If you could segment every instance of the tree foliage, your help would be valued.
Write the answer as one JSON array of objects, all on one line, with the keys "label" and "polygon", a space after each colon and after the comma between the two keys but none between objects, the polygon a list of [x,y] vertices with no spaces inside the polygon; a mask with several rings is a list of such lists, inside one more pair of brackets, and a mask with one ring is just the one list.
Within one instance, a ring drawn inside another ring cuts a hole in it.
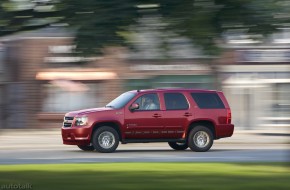
[{"label": "tree foliage", "polygon": [[56,23],[60,21],[63,16],[55,7],[55,4],[59,2],[56,0],[0,0],[0,36],[11,34],[23,31],[32,30],[48,26],[52,23]]},{"label": "tree foliage", "polygon": [[[102,48],[114,45],[129,46],[123,34],[121,33],[128,32],[130,27],[134,26],[140,18],[146,14],[150,14],[150,9],[154,9],[156,14],[160,15],[163,21],[166,25],[165,29],[187,38],[204,49],[207,54],[217,54],[217,44],[223,37],[226,31],[243,31],[243,33],[252,37],[261,37],[274,32],[277,28],[289,23],[289,0],[184,0],[180,1],[160,0],[97,0],[0,0],[0,35],[5,35],[23,31],[36,29],[51,25],[53,23],[60,23],[65,24],[72,28],[76,33],[76,43],[79,51],[89,54],[94,54],[101,53]],[[140,6],[142,5],[155,5],[153,6]]]}]

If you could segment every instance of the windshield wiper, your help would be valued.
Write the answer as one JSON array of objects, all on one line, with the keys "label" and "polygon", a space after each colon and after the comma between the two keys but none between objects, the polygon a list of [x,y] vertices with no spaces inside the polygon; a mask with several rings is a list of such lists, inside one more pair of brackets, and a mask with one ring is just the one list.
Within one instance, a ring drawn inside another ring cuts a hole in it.
[{"label": "windshield wiper", "polygon": [[108,105],[104,106],[107,108],[114,108],[114,106]]}]

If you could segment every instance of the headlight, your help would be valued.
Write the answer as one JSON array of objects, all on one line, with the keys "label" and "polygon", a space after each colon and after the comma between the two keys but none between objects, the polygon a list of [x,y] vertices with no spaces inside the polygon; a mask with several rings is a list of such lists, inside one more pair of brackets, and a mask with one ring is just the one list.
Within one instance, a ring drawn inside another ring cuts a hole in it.
[{"label": "headlight", "polygon": [[76,117],[75,120],[75,126],[83,126],[87,125],[88,121],[88,117],[87,116],[83,116],[81,117]]}]

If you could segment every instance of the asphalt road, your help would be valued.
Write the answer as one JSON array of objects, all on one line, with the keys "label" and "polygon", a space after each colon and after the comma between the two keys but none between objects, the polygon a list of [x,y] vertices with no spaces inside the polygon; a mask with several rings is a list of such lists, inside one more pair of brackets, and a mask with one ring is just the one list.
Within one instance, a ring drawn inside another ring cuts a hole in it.
[{"label": "asphalt road", "polygon": [[256,149],[247,149],[243,147],[239,148],[237,144],[237,148],[217,145],[207,152],[193,152],[189,149],[184,151],[175,151],[160,144],[160,147],[151,147],[150,144],[142,145],[138,146],[134,145],[128,145],[120,147],[115,153],[111,153],[85,152],[75,147],[68,147],[53,149],[34,149],[0,150],[0,164],[22,164],[45,163],[78,163],[101,162],[289,162],[290,149],[283,147],[260,148],[256,146]]},{"label": "asphalt road", "polygon": [[58,131],[33,133],[29,131],[27,132],[8,132],[0,134],[0,164],[24,164],[47,163],[80,163],[103,162],[290,162],[290,151],[289,136],[280,137],[278,136],[269,136],[245,133],[237,133],[233,137],[216,141],[211,149],[207,152],[194,152],[189,149],[182,151],[177,151],[173,150],[165,143],[144,143],[128,144],[124,145],[120,144],[116,152],[112,153],[84,152],[75,146],[63,145]]}]

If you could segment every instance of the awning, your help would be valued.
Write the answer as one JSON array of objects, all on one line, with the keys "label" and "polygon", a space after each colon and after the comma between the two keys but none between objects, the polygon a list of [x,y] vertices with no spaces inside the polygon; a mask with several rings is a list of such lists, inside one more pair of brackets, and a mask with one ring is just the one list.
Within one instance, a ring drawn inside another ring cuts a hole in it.
[{"label": "awning", "polygon": [[116,73],[112,72],[93,72],[81,71],[63,72],[56,72],[50,71],[48,72],[38,72],[36,75],[36,79],[39,80],[81,80],[103,80],[116,79],[118,78]]},{"label": "awning", "polygon": [[51,84],[60,88],[66,91],[71,92],[81,92],[88,91],[89,89],[89,88],[86,84],[79,82],[68,80],[53,80],[49,82],[51,83]]}]

